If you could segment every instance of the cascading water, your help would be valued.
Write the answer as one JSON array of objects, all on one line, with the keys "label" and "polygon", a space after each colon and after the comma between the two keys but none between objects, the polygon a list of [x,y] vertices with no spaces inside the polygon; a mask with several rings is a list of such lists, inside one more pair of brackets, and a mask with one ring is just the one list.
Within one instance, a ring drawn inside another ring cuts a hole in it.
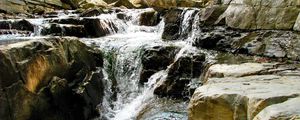
[{"label": "cascading water", "polygon": [[[102,19],[104,18],[109,19],[119,27],[117,28],[123,30],[116,33],[113,30],[112,35],[95,39],[85,39],[81,40],[89,44],[99,47],[103,52],[106,59],[104,69],[106,77],[106,87],[105,96],[103,102],[101,105],[101,117],[97,119],[122,120],[132,120],[141,119],[140,116],[151,104],[158,104],[160,102],[164,104],[171,102],[173,100],[163,100],[154,96],[154,89],[157,82],[164,79],[167,75],[166,70],[161,71],[156,73],[149,78],[148,82],[144,85],[139,85],[139,75],[141,71],[141,50],[146,47],[155,46],[163,46],[167,44],[173,44],[171,45],[182,47],[182,50],[177,55],[178,58],[185,54],[198,51],[195,48],[185,42],[179,41],[174,43],[168,42],[164,42],[161,40],[161,36],[164,24],[162,21],[159,25],[153,27],[143,26],[139,26],[138,23],[139,14],[146,11],[147,10],[126,11],[126,16],[130,16],[131,19],[127,21],[122,21],[116,18],[116,14],[102,15],[96,17]],[[163,112],[164,115],[151,118],[153,119],[166,118],[178,117],[174,119],[187,119],[185,113],[187,103],[183,101],[173,101],[176,106],[169,105],[167,109],[171,107],[177,108],[179,113],[173,112]],[[196,11],[194,10],[187,10],[186,14],[184,18],[184,22],[188,22],[188,24],[192,24],[193,20],[190,20]],[[191,26],[184,27],[186,28]]]},{"label": "cascading water", "polygon": [[[200,30],[197,22],[199,18],[197,14],[199,10],[191,9],[185,9],[182,14],[181,35],[185,35],[187,37],[181,37],[180,40],[169,42],[164,42],[161,38],[164,26],[163,20],[156,26],[143,26],[139,25],[139,18],[141,13],[153,10],[151,9],[141,9],[139,10],[122,10],[117,12],[113,12],[91,17],[80,17],[71,11],[70,13],[60,12],[61,16],[56,18],[34,19],[28,19],[29,22],[34,25],[34,30],[30,36],[34,38],[41,37],[42,29],[49,27],[50,21],[68,18],[77,18],[81,20],[86,18],[93,19],[99,19],[101,26],[104,26],[105,30],[109,32],[109,34],[103,37],[95,38],[80,38],[83,42],[91,46],[94,46],[102,51],[104,55],[104,69],[103,67],[104,80],[103,80],[105,88],[103,100],[99,107],[100,117],[95,119],[104,120],[131,120],[144,119],[148,120],[159,119],[168,119],[183,120],[187,119],[187,102],[183,100],[175,100],[155,97],[154,93],[154,89],[157,84],[166,78],[170,66],[166,69],[153,74],[143,86],[139,83],[142,66],[141,61],[141,56],[143,48],[158,46],[176,46],[181,48],[175,57],[175,61],[183,56],[196,53],[202,51],[192,46],[192,40],[195,34]],[[127,18],[120,19],[118,15],[123,14]],[[20,36],[14,36],[14,38],[20,38]],[[65,26],[69,24],[64,24]]]},{"label": "cascading water", "polygon": [[[163,23],[162,23],[155,27],[149,27],[141,26],[139,27],[137,19],[133,19],[128,21],[122,21],[121,23],[119,19],[115,19],[119,30],[123,30],[117,32],[119,33],[108,36],[96,39],[84,39],[84,41],[90,44],[98,46],[104,53],[105,58],[106,58],[104,67],[106,72],[106,77],[107,81],[106,86],[109,88],[106,88],[106,94],[103,103],[101,104],[102,108],[101,113],[102,117],[98,119],[124,120],[133,119],[137,115],[140,108],[144,102],[153,96],[153,92],[149,89],[154,87],[146,87],[139,85],[139,75],[141,68],[141,62],[140,55],[141,51],[145,46],[154,45],[158,45],[163,43],[160,39],[160,28],[163,27]],[[132,17],[130,18],[138,18],[139,13],[144,11],[130,11],[125,14]],[[154,85],[149,83],[144,86],[149,86]],[[111,15],[110,19],[115,17]],[[151,79],[157,79],[156,77]],[[160,76],[160,74],[155,76]],[[121,29],[126,28],[128,29]]]}]

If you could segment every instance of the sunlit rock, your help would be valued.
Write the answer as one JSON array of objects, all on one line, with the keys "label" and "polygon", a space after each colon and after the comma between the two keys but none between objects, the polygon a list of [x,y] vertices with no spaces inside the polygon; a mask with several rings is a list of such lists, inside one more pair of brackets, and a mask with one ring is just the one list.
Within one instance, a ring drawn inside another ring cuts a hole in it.
[{"label": "sunlit rock", "polygon": [[[273,106],[279,106],[290,99],[298,97],[300,93],[298,85],[300,85],[299,78],[299,69],[292,66],[289,66],[274,64],[245,63],[247,64],[233,65],[214,65],[210,67],[204,85],[198,88],[195,92],[189,104],[189,119],[194,120],[218,119],[227,120],[254,119],[256,115],[266,113],[262,111],[269,111]],[[295,111],[289,116],[294,116],[300,114]],[[279,111],[278,114],[274,115],[275,119],[280,119]],[[285,106],[282,106],[281,110],[285,111]],[[298,105],[297,103],[293,102],[294,107]],[[288,74],[290,73],[296,73],[294,74]]]},{"label": "sunlit rock", "polygon": [[299,6],[300,2],[296,0],[275,0],[277,1],[269,0],[261,0],[263,1],[255,0],[232,0],[228,8],[225,12],[223,16],[226,20],[226,24],[231,27],[235,28],[244,29],[282,29],[289,30],[293,29],[294,25],[295,22],[300,11]]},{"label": "sunlit rock", "polygon": [[295,120],[300,119],[300,108],[298,107],[300,104],[300,98],[298,97],[296,98],[291,98],[286,101],[282,103],[277,104],[268,106],[257,115],[255,116],[253,120],[262,120],[279,119],[293,119]]}]

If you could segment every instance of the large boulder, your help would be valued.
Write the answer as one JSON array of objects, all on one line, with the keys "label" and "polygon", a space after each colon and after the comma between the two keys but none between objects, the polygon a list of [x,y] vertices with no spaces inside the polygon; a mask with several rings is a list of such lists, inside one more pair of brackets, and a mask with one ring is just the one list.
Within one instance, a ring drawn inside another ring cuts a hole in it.
[{"label": "large boulder", "polygon": [[159,23],[161,19],[160,20],[160,16],[159,12],[152,10],[154,11],[149,11],[143,12],[140,16],[139,21],[139,25],[150,26],[156,26],[158,23],[159,25]]},{"label": "large boulder", "polygon": [[286,101],[282,103],[277,104],[268,106],[257,115],[256,116],[254,119],[255,120],[270,120],[275,118],[278,119],[288,119],[295,120],[300,119],[300,110],[298,106],[300,105],[300,97],[296,97],[298,98],[293,98]]},{"label": "large boulder", "polygon": [[230,3],[228,8],[225,12],[221,17],[224,17],[226,20],[226,24],[231,27],[235,28],[244,29],[282,29],[289,30],[293,29],[296,20],[300,11],[299,7],[300,3],[298,0],[275,0],[277,1],[270,0],[261,0],[263,1],[255,0],[232,0]]},{"label": "large boulder", "polygon": [[46,11],[50,11],[56,9],[71,9],[72,7],[67,3],[64,2],[68,0],[42,0],[44,1],[36,0],[7,0],[3,1],[0,1],[0,10],[1,10],[7,13],[40,13],[38,12],[42,11],[42,13]]},{"label": "large boulder", "polygon": [[0,21],[0,29],[12,29],[24,31],[28,31],[33,32],[34,30],[34,25],[32,25],[29,21],[22,19],[24,20],[18,20],[8,21],[10,20],[4,21]]},{"label": "large boulder", "polygon": [[[290,116],[296,116],[300,113],[295,109],[290,106],[292,112],[284,112],[288,110],[282,105],[295,106],[299,104],[292,98],[297,98],[300,94],[298,85],[300,85],[299,78],[299,69],[291,65],[282,65],[274,63],[246,63],[244,64],[236,65],[218,64],[211,66],[203,80],[204,85],[198,88],[191,99],[188,109],[189,119],[192,120],[204,120],[208,119],[215,120],[235,120],[246,119],[250,120],[255,119],[257,120],[267,118],[276,119],[289,118],[293,118]],[[276,112],[269,110],[276,108]],[[281,113],[286,113],[284,118]]]},{"label": "large boulder", "polygon": [[164,16],[165,19],[164,20],[165,26],[163,31],[162,38],[164,40],[175,40],[179,38],[180,36],[180,29],[182,22],[182,15],[181,17],[183,10],[179,9],[172,9],[165,12],[167,13]]},{"label": "large boulder", "polygon": [[66,24],[62,25],[58,24],[50,24],[50,26],[43,29],[42,28],[41,34],[44,35],[62,36],[71,36],[82,37],[86,37],[87,35],[86,36],[86,31],[83,25],[78,25]]},{"label": "large boulder", "polygon": [[205,55],[201,53],[195,53],[191,55],[185,55],[181,56],[174,61],[167,70],[167,77],[162,80],[159,82],[154,90],[154,94],[164,97],[169,97],[180,98],[180,99],[184,98],[189,98],[189,95],[194,92],[195,89],[193,85],[197,83],[193,80],[199,78],[205,66]]},{"label": "large boulder", "polygon": [[87,18],[82,21],[84,21],[84,25],[86,32],[89,37],[100,37],[113,33],[117,32],[118,30],[117,26],[111,21],[108,20],[104,20],[96,18]]},{"label": "large boulder", "polygon": [[77,120],[90,119],[98,115],[97,109],[97,105],[101,102],[103,94],[102,76],[102,72],[97,72],[97,67],[102,67],[102,57],[101,52],[88,47],[75,38],[46,38],[44,39],[34,40],[2,46],[0,46],[0,64],[1,68],[0,73],[0,80],[1,84],[0,93],[0,102],[1,106],[0,111],[0,118],[6,120],[12,119],[21,120],[33,119],[58,120],[68,120],[72,119]]},{"label": "large boulder", "polygon": [[142,69],[140,75],[140,83],[144,83],[147,82],[150,77],[155,73],[161,70],[163,70],[167,69],[167,66],[171,64],[174,60],[175,56],[179,49],[177,47],[173,46],[153,46],[155,47],[145,48],[145,49],[142,54],[141,60],[142,64]]},{"label": "large boulder", "polygon": [[248,31],[244,31],[233,29],[221,27],[203,27],[202,30],[194,40],[193,45],[201,48],[212,49],[223,51],[253,55],[264,56],[274,58],[288,58],[294,60],[299,60],[298,48],[299,42],[299,33],[291,31],[269,30]]}]

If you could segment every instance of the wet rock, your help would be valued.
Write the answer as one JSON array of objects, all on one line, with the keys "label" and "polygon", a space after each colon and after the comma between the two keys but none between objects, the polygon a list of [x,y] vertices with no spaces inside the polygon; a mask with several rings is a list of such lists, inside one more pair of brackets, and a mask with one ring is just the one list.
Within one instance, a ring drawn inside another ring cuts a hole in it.
[{"label": "wet rock", "polygon": [[43,29],[41,33],[43,34],[41,35],[45,35],[62,36],[71,36],[82,37],[86,37],[87,35],[86,36],[86,31],[83,25],[68,25],[64,24],[66,25],[55,24],[51,24],[49,28],[47,28]]},{"label": "wet rock", "polygon": [[160,21],[160,16],[158,12],[154,11],[148,11],[143,13],[140,15],[139,22],[140,20],[139,25],[152,26],[156,26]]},{"label": "wet rock", "polygon": [[13,29],[25,31],[29,31],[33,32],[34,31],[34,27],[31,23],[26,20],[22,19],[24,20],[9,21],[1,21],[0,24],[0,29]]},{"label": "wet rock", "polygon": [[215,49],[217,47],[217,43],[220,41],[225,39],[225,35],[219,32],[220,33],[216,32],[210,32],[212,33],[208,33],[202,37],[196,38],[195,43],[194,41],[193,45],[203,48],[210,49]]},{"label": "wet rock", "polygon": [[100,102],[102,98],[103,87],[101,82],[102,78],[102,73],[96,71],[96,67],[102,67],[102,56],[100,52],[88,47],[75,38],[50,38],[48,39],[44,39],[21,42],[4,46],[0,46],[0,64],[1,68],[0,73],[2,74],[0,77],[1,86],[0,103],[2,107],[0,109],[0,115],[2,119],[17,119],[21,120],[30,119],[42,119],[67,120],[72,119],[77,120],[88,119],[97,116],[97,112],[96,107]]},{"label": "wet rock", "polygon": [[[273,105],[277,106],[299,96],[299,75],[285,74],[288,73],[299,72],[299,69],[291,65],[282,65],[274,63],[266,63],[262,64],[256,63],[244,63],[246,64],[235,65],[217,64],[210,67],[204,80],[204,86],[198,87],[190,101],[188,109],[189,119],[194,120],[215,119],[221,118],[225,120],[240,119],[254,119],[256,115],[262,114],[269,110]],[[286,110],[285,107],[276,109],[282,111]],[[297,106],[297,103],[293,102],[292,105]],[[294,113],[292,116],[298,115],[298,113]],[[273,119],[277,119],[275,114]],[[281,117],[277,116],[278,120]]]},{"label": "wet rock", "polygon": [[100,8],[91,8],[93,9],[89,9],[85,11],[80,14],[80,17],[88,17],[97,16],[102,14],[105,12]]},{"label": "wet rock", "polygon": [[15,34],[27,36],[31,36],[29,35],[33,32],[28,31],[14,30],[2,30],[4,29],[0,30],[0,35],[8,35]]},{"label": "wet rock", "polygon": [[126,15],[125,13],[118,13],[117,16],[118,19],[124,20],[128,20],[132,17]]},{"label": "wet rock", "polygon": [[162,70],[166,69],[168,65],[170,65],[173,61],[175,56],[178,51],[178,48],[174,46],[154,46],[156,47],[147,48],[143,51],[141,61],[142,59],[142,71],[140,75],[140,83],[143,83],[148,81],[148,77],[149,78],[155,73],[161,70]]},{"label": "wet rock", "polygon": [[178,9],[174,9],[167,11],[165,15],[164,16],[165,20],[164,18],[165,25],[164,30],[162,35],[162,39],[165,40],[175,40],[180,37],[180,27],[182,23],[181,22],[181,17],[182,17],[181,15],[183,11],[184,10]]},{"label": "wet rock", "polygon": [[182,0],[178,1],[174,0],[154,0],[156,1],[152,0],[145,0],[147,4],[151,7],[158,8],[165,8],[170,9],[168,8],[183,7],[203,7],[207,6],[215,1],[211,0]]},{"label": "wet rock", "polygon": [[34,30],[34,26],[29,22],[25,20],[20,20],[22,21],[19,21],[12,23],[12,29],[24,30],[31,31],[33,32]]},{"label": "wet rock", "polygon": [[201,28],[201,32],[194,39],[193,45],[202,48],[211,49],[228,52],[262,56],[274,58],[288,58],[294,60],[299,60],[299,56],[297,53],[298,49],[297,46],[299,43],[297,39],[299,39],[299,35],[297,32],[289,31],[268,30],[250,31],[244,31],[233,29],[221,27],[205,27]]},{"label": "wet rock", "polygon": [[260,55],[269,57],[284,58],[289,58],[294,60],[298,60],[300,55],[296,54],[297,50],[298,50],[297,45],[299,44],[297,39],[299,38],[299,34],[294,32],[288,31],[259,31],[257,32],[253,32],[249,33],[245,36],[237,40],[231,42],[231,47],[237,51],[237,52],[249,54],[254,55]]},{"label": "wet rock", "polygon": [[201,12],[200,20],[202,25],[216,25],[216,24],[220,25],[224,25],[225,23],[224,19],[222,20],[219,19],[220,16],[224,13],[227,8],[227,6],[225,5],[215,5],[213,6],[204,8]]},{"label": "wet rock", "polygon": [[54,19],[49,21],[49,23],[53,23],[64,24],[69,24],[78,25],[82,25],[83,23],[83,21],[77,18],[68,18],[64,19]]},{"label": "wet rock", "polygon": [[118,29],[114,23],[110,21],[97,19],[98,18],[87,18],[83,20],[84,22],[84,26],[86,30],[87,35],[91,37],[101,37],[109,34],[118,31]]},{"label": "wet rock", "polygon": [[162,96],[168,96],[178,98],[187,98],[190,92],[189,85],[192,81],[193,78],[199,78],[201,73],[204,68],[205,56],[204,54],[199,53],[193,55],[183,56],[179,58],[171,64],[170,68],[166,71],[168,71],[168,76],[160,83],[157,84],[159,85],[155,88],[154,93],[155,94]]}]

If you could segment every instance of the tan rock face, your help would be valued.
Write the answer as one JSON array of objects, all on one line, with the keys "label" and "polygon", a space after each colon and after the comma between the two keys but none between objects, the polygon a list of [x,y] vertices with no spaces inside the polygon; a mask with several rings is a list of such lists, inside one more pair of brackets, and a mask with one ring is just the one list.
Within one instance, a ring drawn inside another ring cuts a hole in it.
[{"label": "tan rock face", "polygon": [[299,5],[299,1],[295,0],[278,0],[274,1],[268,0],[232,0],[228,8],[223,15],[225,17],[227,25],[234,28],[247,29],[293,29],[296,20],[300,11]]},{"label": "tan rock face", "polygon": [[272,105],[267,107],[263,110],[257,115],[255,116],[254,120],[270,120],[274,118],[281,119],[297,120],[300,119],[300,107],[299,109],[300,103],[300,97],[296,97],[298,98],[293,98],[289,99],[285,102],[278,104]]},{"label": "tan rock face", "polygon": [[[298,108],[288,109],[293,107],[290,106],[298,106],[299,103],[292,99],[297,98],[300,94],[299,82],[300,76],[296,74],[300,72],[298,69],[288,66],[282,66],[274,64],[245,63],[247,64],[235,65],[214,65],[210,67],[206,81],[203,86],[199,87],[195,92],[189,104],[189,120],[208,120],[206,119],[214,120],[250,120],[254,119],[259,120],[261,119],[266,120],[271,118],[274,119],[284,118],[280,115],[286,116],[286,118],[291,118],[299,115]],[[294,74],[286,74],[288,73],[296,73]],[[286,105],[290,107],[284,108]]]},{"label": "tan rock face", "polygon": [[297,31],[300,31],[300,12],[296,21],[293,29]]}]

